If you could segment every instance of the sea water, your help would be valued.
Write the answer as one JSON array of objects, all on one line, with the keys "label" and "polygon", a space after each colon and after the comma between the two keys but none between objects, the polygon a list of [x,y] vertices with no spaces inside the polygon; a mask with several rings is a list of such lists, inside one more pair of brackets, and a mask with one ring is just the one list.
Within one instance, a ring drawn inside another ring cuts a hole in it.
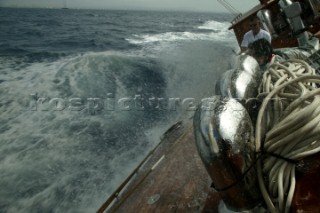
[{"label": "sea water", "polygon": [[231,68],[237,48],[235,36],[228,29],[231,16],[227,14],[181,12],[135,11],[32,9],[20,9],[0,8],[0,212],[77,212],[95,212],[107,198],[160,140],[160,136],[174,123],[187,116],[192,116],[196,105],[202,99],[213,95],[216,80],[220,74]]}]

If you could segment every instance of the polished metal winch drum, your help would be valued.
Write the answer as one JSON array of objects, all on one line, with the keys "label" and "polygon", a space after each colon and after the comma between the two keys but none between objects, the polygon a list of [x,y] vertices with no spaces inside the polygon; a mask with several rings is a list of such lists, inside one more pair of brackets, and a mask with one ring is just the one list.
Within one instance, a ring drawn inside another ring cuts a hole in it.
[{"label": "polished metal winch drum", "polygon": [[236,100],[219,96],[214,96],[201,103],[198,108],[194,116],[194,132],[198,151],[203,162],[213,182],[213,186],[220,194],[227,207],[232,210],[247,210],[256,206],[260,202],[261,197],[257,181],[255,168],[253,165],[255,157],[254,150],[254,135],[253,126],[249,114],[242,104]]}]

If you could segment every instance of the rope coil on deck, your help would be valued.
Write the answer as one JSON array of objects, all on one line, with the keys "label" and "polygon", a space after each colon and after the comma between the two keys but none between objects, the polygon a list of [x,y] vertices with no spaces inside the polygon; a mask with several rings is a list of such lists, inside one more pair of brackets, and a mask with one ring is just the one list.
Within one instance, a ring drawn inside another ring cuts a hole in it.
[{"label": "rope coil on deck", "polygon": [[262,98],[263,100],[257,119],[255,136],[256,152],[261,153],[262,157],[258,161],[257,166],[259,185],[263,196],[268,208],[272,212],[289,212],[290,210],[295,188],[295,162],[314,154],[320,151],[320,90],[317,86],[320,82],[320,76],[316,75],[314,69],[310,67],[307,63],[301,60],[292,59],[282,63],[273,63],[263,75],[263,80],[260,86],[258,98]]}]

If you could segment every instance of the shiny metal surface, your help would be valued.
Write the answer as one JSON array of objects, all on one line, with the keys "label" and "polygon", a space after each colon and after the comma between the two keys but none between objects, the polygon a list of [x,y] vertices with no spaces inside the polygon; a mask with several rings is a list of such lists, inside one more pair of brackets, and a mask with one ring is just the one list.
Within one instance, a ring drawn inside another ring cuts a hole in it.
[{"label": "shiny metal surface", "polygon": [[282,9],[283,9],[288,6],[292,4],[292,1],[290,0],[280,0],[278,4],[279,4]]},{"label": "shiny metal surface", "polygon": [[238,99],[244,99],[253,98],[257,96],[258,88],[262,78],[262,73],[259,66],[258,62],[251,56],[247,55],[240,55],[239,58],[237,66],[232,73],[230,87],[231,97]]},{"label": "shiny metal surface", "polygon": [[304,23],[301,17],[300,16],[302,13],[302,8],[299,2],[295,2],[283,8],[281,9],[283,9],[286,16],[293,31],[296,36],[298,41],[299,47],[303,47],[307,45],[309,36],[308,37],[308,33],[304,30],[305,28]]},{"label": "shiny metal surface", "polygon": [[219,95],[231,98],[242,99],[254,98],[257,94],[257,90],[261,81],[262,75],[258,62],[252,57],[245,54],[239,56],[237,64],[235,69],[229,70],[224,73],[217,82],[216,87],[216,95]]},{"label": "shiny metal surface", "polygon": [[258,11],[257,16],[259,18],[260,22],[261,22],[269,29],[267,29],[270,33],[272,37],[273,38],[277,37],[277,34],[273,26],[272,21],[271,12],[268,10],[265,9],[263,10]]},{"label": "shiny metal surface", "polygon": [[[254,168],[250,169],[248,173],[242,178],[244,174],[253,163],[254,154],[255,146],[254,148],[253,126],[246,110],[237,100],[226,98],[219,96],[214,96],[206,103],[201,104],[195,114],[194,119],[194,132],[198,151],[211,178],[216,189],[220,189],[222,197],[228,208],[232,210],[247,210],[252,208],[258,204],[260,200],[260,195],[256,179],[256,173]],[[221,189],[234,185],[226,190]]]},{"label": "shiny metal surface", "polygon": [[225,72],[224,72],[219,79],[216,84],[216,90],[215,88],[216,94],[217,95],[219,95],[227,97],[232,97],[231,92],[231,77],[234,70],[229,70]]}]

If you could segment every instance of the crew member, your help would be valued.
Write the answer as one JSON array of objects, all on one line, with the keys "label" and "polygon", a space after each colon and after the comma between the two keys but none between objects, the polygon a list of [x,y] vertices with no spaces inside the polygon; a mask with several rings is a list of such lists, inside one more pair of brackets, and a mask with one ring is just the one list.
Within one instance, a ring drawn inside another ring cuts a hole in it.
[{"label": "crew member", "polygon": [[263,38],[255,41],[250,44],[249,45],[248,50],[248,54],[255,58],[262,69],[263,70],[265,70],[268,66],[269,65],[273,64],[276,61],[283,61],[284,59],[280,56],[274,53],[273,49],[270,43],[270,42]]},{"label": "crew member", "polygon": [[259,39],[265,38],[271,45],[271,37],[270,33],[262,29],[261,28],[261,23],[258,17],[253,17],[250,21],[250,26],[251,30],[244,34],[244,36],[241,45],[241,52],[243,52],[247,51],[249,44]]}]

